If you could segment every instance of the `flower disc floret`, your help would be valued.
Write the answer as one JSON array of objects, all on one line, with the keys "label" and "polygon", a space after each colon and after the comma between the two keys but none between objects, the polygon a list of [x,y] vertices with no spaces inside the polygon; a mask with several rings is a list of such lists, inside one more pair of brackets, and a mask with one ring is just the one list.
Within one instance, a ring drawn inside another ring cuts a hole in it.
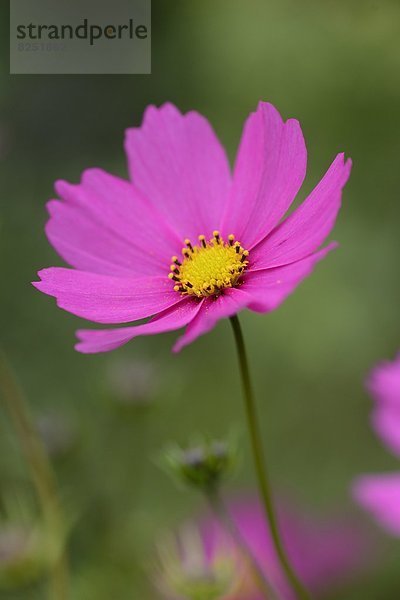
[{"label": "flower disc floret", "polygon": [[238,283],[249,262],[248,258],[249,252],[242,247],[233,234],[229,235],[226,243],[217,231],[214,231],[211,239],[207,241],[204,235],[198,236],[199,244],[194,246],[189,239],[185,239],[185,246],[182,250],[182,262],[176,256],[172,257],[172,263],[170,269],[169,278],[176,282],[174,289],[184,295],[193,295],[199,297],[206,297],[220,294],[223,289],[235,287]]}]

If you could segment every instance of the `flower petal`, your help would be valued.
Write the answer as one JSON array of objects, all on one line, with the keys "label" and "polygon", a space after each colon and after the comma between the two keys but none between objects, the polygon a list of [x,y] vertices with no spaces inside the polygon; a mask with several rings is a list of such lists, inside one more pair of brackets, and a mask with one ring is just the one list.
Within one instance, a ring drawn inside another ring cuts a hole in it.
[{"label": "flower petal", "polygon": [[140,335],[152,335],[166,332],[181,328],[188,324],[198,313],[201,308],[201,303],[198,303],[191,298],[185,298],[174,306],[162,312],[145,324],[129,327],[115,329],[101,330],[77,330],[77,336],[80,341],[76,344],[75,349],[83,353],[95,353],[111,351],[125,344],[134,338]]},{"label": "flower petal", "polygon": [[149,317],[174,305],[179,301],[180,297],[173,289],[169,280],[165,277],[147,277],[134,279],[110,277],[72,269],[55,267],[41,270],[38,274],[41,278],[41,282],[33,282],[34,286],[41,291],[56,298],[58,306],[80,317],[99,323],[124,323]]},{"label": "flower petal", "polygon": [[151,203],[160,211],[182,240],[186,238],[196,239],[199,234],[210,236],[213,230],[218,229],[230,185],[231,178],[228,162],[224,151],[207,120],[196,112],[190,112],[183,115],[171,104],[165,104],[159,108],[152,106],[147,108],[142,126],[127,130],[125,146],[132,181],[145,193]]},{"label": "flower petal", "polygon": [[[326,517],[316,516],[284,501],[279,501],[277,507],[281,534],[289,558],[300,578],[315,596],[320,597],[330,593],[333,587],[357,575],[360,570],[365,567],[369,559],[369,539],[359,525],[350,521],[344,516]],[[227,508],[231,517],[247,546],[262,569],[267,579],[282,599],[293,598],[291,590],[277,557],[270,531],[266,526],[263,508],[258,499],[246,494],[229,501]],[[208,517],[200,524],[207,558],[209,564],[216,560],[223,550],[232,550],[232,540],[215,517]],[[232,596],[236,600],[257,600],[261,599],[256,583],[245,579],[242,589]]]},{"label": "flower petal", "polygon": [[200,336],[210,331],[220,319],[232,316],[244,308],[253,299],[247,294],[242,292],[242,290],[237,288],[233,288],[224,291],[224,293],[216,299],[211,297],[204,300],[201,309],[196,316],[190,323],[187,328],[184,335],[178,339],[173,348],[173,352],[179,352],[182,348],[191,343]]},{"label": "flower petal", "polygon": [[336,243],[332,243],[325,248],[299,261],[280,267],[255,271],[250,271],[245,275],[243,284],[241,290],[251,296],[252,300],[248,303],[248,308],[257,312],[269,312],[277,308],[293,291],[301,282],[304,278],[310,275],[316,263],[321,260],[333,249],[337,247]]},{"label": "flower petal", "polygon": [[400,353],[393,362],[386,361],[380,364],[372,371],[367,383],[368,388],[376,403],[372,418],[372,422],[375,430],[387,446],[398,456],[400,456]]},{"label": "flower petal", "polygon": [[48,203],[50,218],[46,226],[46,232],[49,240],[56,250],[70,265],[80,269],[108,275],[119,275],[133,277],[141,275],[162,275],[168,268],[168,262],[181,246],[181,241],[170,229],[160,216],[131,183],[109,174],[99,169],[91,169],[83,172],[81,184],[73,185],[61,180],[56,183],[56,190],[63,202],[53,200]]},{"label": "flower petal", "polygon": [[232,316],[247,307],[257,312],[269,312],[278,307],[293,290],[306,276],[310,274],[316,262],[325,257],[328,252],[337,245],[332,244],[326,248],[302,261],[277,269],[271,269],[254,272],[248,272],[245,276],[243,285],[239,288],[226,289],[223,294],[216,299],[212,298],[206,299],[196,318],[189,324],[184,335],[179,338],[173,348],[174,352],[178,352],[185,346],[191,343],[198,337],[210,331],[220,319]]},{"label": "flower petal", "polygon": [[271,104],[260,102],[257,111],[251,114],[245,125],[235,167],[232,188],[221,229],[224,235],[234,234],[246,248],[250,249],[273,229],[288,210],[303,182],[306,172],[307,152],[299,122],[290,118],[285,124],[278,112]]},{"label": "flower petal", "polygon": [[393,474],[386,474],[362,476],[356,482],[353,489],[355,499],[359,504],[372,513],[381,526],[391,533],[400,536],[400,472]]},{"label": "flower petal", "polygon": [[396,455],[400,457],[400,407],[388,406],[382,406],[375,409],[372,415],[372,423],[375,431],[388,448]]},{"label": "flower petal", "polygon": [[377,365],[372,371],[367,382],[368,389],[375,399],[380,403],[400,407],[400,352],[394,361],[384,361]]},{"label": "flower petal", "polygon": [[342,190],[349,177],[351,168],[351,160],[344,161],[344,154],[340,153],[335,159],[325,175],[304,202],[251,251],[252,269],[259,269],[284,265],[301,259],[313,252],[322,244],[333,228],[341,203]]}]

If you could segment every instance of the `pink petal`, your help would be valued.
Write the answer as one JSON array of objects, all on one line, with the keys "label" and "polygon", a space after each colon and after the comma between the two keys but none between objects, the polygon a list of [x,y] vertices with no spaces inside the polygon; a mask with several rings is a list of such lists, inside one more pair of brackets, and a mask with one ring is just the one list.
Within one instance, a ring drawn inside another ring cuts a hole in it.
[{"label": "pink petal", "polygon": [[368,378],[367,385],[371,393],[378,402],[400,407],[400,352],[394,361],[385,361],[379,364],[373,370]]},{"label": "pink petal", "polygon": [[103,274],[133,277],[144,275],[160,275],[168,271],[170,257],[181,249],[181,241],[169,228],[157,212],[129,182],[113,176],[99,169],[91,169],[84,172],[81,184],[73,185],[61,180],[56,183],[56,190],[63,202],[53,200],[48,203],[50,218],[46,226],[46,232],[49,240],[60,255],[71,265],[79,269]]},{"label": "pink petal", "polygon": [[131,327],[103,330],[77,330],[77,336],[80,341],[75,347],[79,352],[86,353],[95,353],[111,351],[125,344],[134,338],[140,335],[153,335],[181,328],[186,325],[194,318],[201,308],[201,304],[190,298],[185,298],[176,305],[166,310],[155,317],[145,324]]},{"label": "pink petal", "polygon": [[232,233],[239,239],[246,248],[250,249],[273,229],[288,210],[303,182],[306,171],[307,154],[304,140],[298,120],[289,119],[285,124],[278,112],[271,104],[260,102],[257,111],[251,114],[245,125],[235,167],[232,191],[225,212],[221,229],[224,235]]},{"label": "pink petal", "polygon": [[153,106],[147,107],[142,127],[127,130],[125,147],[128,158],[131,179],[146,195],[151,203],[162,213],[165,219],[178,234],[181,240],[188,238],[195,240],[200,233],[210,237],[213,230],[218,229],[230,185],[230,174],[228,162],[224,151],[207,120],[196,112],[190,112],[183,115],[171,104],[165,104],[159,108]]},{"label": "pink petal", "polygon": [[281,268],[252,272],[247,272],[242,287],[229,289],[216,299],[210,298],[205,300],[201,310],[197,316],[188,326],[184,335],[178,339],[174,347],[174,352],[178,352],[185,346],[191,343],[198,337],[210,331],[220,319],[230,317],[246,307],[257,312],[268,312],[276,308],[312,270],[316,262],[324,258],[329,251],[337,246],[333,243],[326,248],[303,260]]},{"label": "pink petal", "polygon": [[354,496],[360,505],[372,513],[381,526],[394,535],[400,536],[400,473],[394,474],[385,474],[359,477],[354,486]]},{"label": "pink petal", "polygon": [[258,269],[279,266],[299,260],[313,252],[322,244],[333,228],[341,203],[342,190],[349,177],[351,168],[351,161],[344,162],[344,154],[338,154],[323,178],[303,203],[287,218],[271,232],[269,236],[262,241],[251,251],[252,269]]},{"label": "pink petal", "polygon": [[55,267],[41,270],[38,274],[41,278],[41,282],[33,282],[34,286],[41,291],[56,298],[58,306],[80,317],[100,323],[124,323],[152,316],[176,304],[180,301],[180,296],[174,291],[167,277],[118,278],[70,269]]},{"label": "pink petal", "polygon": [[391,451],[400,457],[400,407],[382,406],[375,409],[372,416],[372,422],[374,429],[381,439]]},{"label": "pink petal", "polygon": [[205,299],[201,308],[197,315],[191,322],[186,329],[185,334],[178,339],[173,348],[173,352],[178,352],[184,347],[191,343],[200,336],[210,331],[220,319],[232,316],[244,308],[252,299],[252,298],[240,289],[234,288],[223,291],[225,292],[216,299],[212,297]]},{"label": "pink petal", "polygon": [[[313,594],[320,596],[322,592],[330,592],[332,587],[355,575],[367,561],[369,551],[367,538],[357,524],[351,523],[344,517],[321,517],[284,505],[278,506],[280,528],[288,555],[298,574]],[[250,496],[229,502],[229,512],[247,545],[258,562],[263,568],[267,578],[279,592],[282,599],[292,598],[292,593],[289,588],[276,555],[270,533],[266,527],[264,513],[259,501]],[[214,518],[209,518],[202,525],[203,537],[208,558],[211,562],[222,548],[231,545],[232,541]],[[250,592],[246,589],[246,596],[234,595],[237,600],[253,600],[261,598],[256,588]]]},{"label": "pink petal", "polygon": [[325,248],[301,260],[285,266],[257,271],[250,271],[245,275],[243,284],[240,289],[248,294],[252,299],[247,306],[252,310],[258,312],[269,312],[277,308],[312,271],[316,263],[321,260],[333,249],[337,247],[336,243],[332,243]]},{"label": "pink petal", "polygon": [[367,383],[368,388],[375,401],[375,408],[372,417],[372,422],[375,430],[387,446],[396,454],[400,457],[400,353],[393,362],[383,362],[373,369]]}]

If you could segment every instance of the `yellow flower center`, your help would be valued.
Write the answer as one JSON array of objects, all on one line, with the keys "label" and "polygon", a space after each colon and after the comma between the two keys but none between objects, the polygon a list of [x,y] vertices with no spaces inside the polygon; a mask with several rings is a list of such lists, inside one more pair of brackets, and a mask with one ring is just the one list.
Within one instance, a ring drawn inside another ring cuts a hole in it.
[{"label": "yellow flower center", "polygon": [[248,259],[249,252],[242,247],[239,241],[235,241],[235,235],[229,235],[226,243],[217,231],[213,231],[213,238],[207,241],[204,235],[199,235],[199,245],[192,245],[189,239],[185,239],[185,246],[182,250],[182,262],[175,255],[172,259],[169,276],[176,283],[174,290],[183,294],[196,296],[200,298],[220,294],[223,289],[233,287],[238,284],[240,279],[248,264]]}]

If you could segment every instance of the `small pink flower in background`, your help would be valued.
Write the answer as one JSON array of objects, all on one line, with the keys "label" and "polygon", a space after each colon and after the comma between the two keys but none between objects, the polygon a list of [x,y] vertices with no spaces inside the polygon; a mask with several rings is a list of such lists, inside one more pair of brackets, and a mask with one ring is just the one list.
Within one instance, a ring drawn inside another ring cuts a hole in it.
[{"label": "small pink flower in background", "polygon": [[[366,565],[367,559],[366,538],[358,527],[343,518],[332,518],[316,519],[292,509],[287,508],[280,511],[281,530],[288,554],[297,572],[314,596],[318,597],[347,582]],[[208,582],[224,581],[222,575],[231,575],[231,586],[225,581],[226,593],[216,597],[226,600],[262,600],[263,596],[254,580],[253,574],[236,547],[232,539],[213,517],[199,524],[202,539],[203,563],[201,569],[187,569],[187,565],[201,564],[201,560],[193,561],[188,554],[191,548],[198,547],[199,543],[194,544],[185,533],[186,543],[180,539],[180,549],[185,551],[181,558],[181,576],[190,587],[190,578],[194,571],[197,577],[191,584],[201,583],[200,572]],[[271,538],[266,528],[263,511],[258,501],[252,497],[233,500],[229,505],[230,514],[252,554],[263,571],[266,578],[282,600],[293,600],[293,594],[281,569],[274,550]],[[168,597],[180,598],[182,596],[172,594]],[[174,573],[178,570],[175,564]]]},{"label": "small pink flower in background", "polygon": [[[393,362],[383,362],[373,370],[368,382],[368,387],[375,401],[375,405],[372,416],[373,427],[386,445],[396,456],[400,457],[400,353]],[[356,481],[354,487],[354,496],[361,505],[373,514],[377,521],[388,531],[400,537],[400,471],[397,473],[361,476]]]},{"label": "small pink flower in background", "polygon": [[331,231],[340,207],[342,189],[349,177],[351,162],[339,153],[322,179],[299,208],[282,221],[302,185],[306,172],[306,147],[298,121],[291,119],[285,122],[271,104],[260,102],[256,112],[250,115],[245,125],[232,176],[224,151],[207,120],[194,111],[183,115],[171,104],[147,108],[142,126],[127,131],[125,146],[131,181],[126,181],[98,169],[86,170],[78,186],[59,180],[55,186],[59,199],[48,202],[50,218],[45,229],[50,243],[73,268],[50,268],[39,271],[41,281],[34,284],[39,290],[56,298],[58,306],[80,317],[102,324],[123,324],[151,317],[147,323],[131,327],[78,331],[77,350],[86,353],[104,352],[119,347],[138,335],[151,335],[188,326],[175,345],[177,351],[214,327],[219,319],[233,315],[245,308],[258,312],[269,312],[278,307],[334,245],[318,250]]},{"label": "small pink flower in background", "polygon": [[375,401],[372,417],[372,423],[376,432],[391,451],[396,455],[400,455],[400,353],[393,362],[386,361],[380,364],[373,370],[367,382],[367,386]]}]

